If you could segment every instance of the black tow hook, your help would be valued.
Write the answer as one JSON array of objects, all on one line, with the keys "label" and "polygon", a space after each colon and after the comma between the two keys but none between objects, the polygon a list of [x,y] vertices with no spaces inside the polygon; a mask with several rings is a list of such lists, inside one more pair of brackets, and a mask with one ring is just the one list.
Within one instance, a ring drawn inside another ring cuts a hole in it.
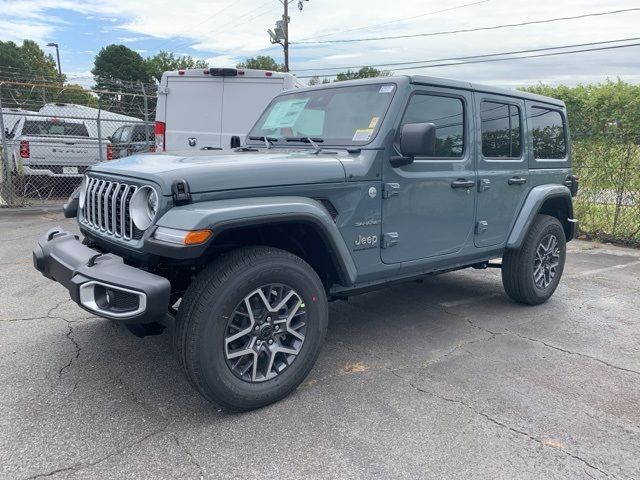
[{"label": "black tow hook", "polygon": [[90,257],[87,263],[87,267],[93,267],[95,264],[97,259],[103,255],[101,252]]}]

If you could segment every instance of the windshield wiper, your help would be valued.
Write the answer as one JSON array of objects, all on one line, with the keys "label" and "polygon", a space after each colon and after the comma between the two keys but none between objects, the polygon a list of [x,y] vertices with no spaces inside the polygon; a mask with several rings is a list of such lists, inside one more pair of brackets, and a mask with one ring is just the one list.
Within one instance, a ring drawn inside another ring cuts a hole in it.
[{"label": "windshield wiper", "polygon": [[322,149],[317,143],[321,143],[325,141],[321,138],[313,137],[286,137],[286,142],[299,142],[311,144],[314,149],[314,153],[318,154]]},{"label": "windshield wiper", "polygon": [[248,138],[251,140],[262,140],[265,144],[266,148],[269,149],[272,147],[273,143],[278,141],[278,139],[273,137],[261,136],[249,136]]}]

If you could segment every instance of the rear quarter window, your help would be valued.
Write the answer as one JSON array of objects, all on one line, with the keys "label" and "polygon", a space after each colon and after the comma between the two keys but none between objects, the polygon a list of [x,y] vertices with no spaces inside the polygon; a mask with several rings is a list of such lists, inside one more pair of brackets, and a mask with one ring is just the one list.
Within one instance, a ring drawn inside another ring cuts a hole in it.
[{"label": "rear quarter window", "polygon": [[566,129],[564,119],[560,111],[539,107],[531,107],[530,123],[532,131],[534,154],[534,159],[563,159],[567,156],[566,135]]}]

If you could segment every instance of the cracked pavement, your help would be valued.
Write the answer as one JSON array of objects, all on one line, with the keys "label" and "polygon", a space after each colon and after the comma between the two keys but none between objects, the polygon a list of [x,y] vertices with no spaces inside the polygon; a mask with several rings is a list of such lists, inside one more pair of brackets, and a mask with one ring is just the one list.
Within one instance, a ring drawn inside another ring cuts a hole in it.
[{"label": "cracked pavement", "polygon": [[455,272],[332,303],[327,341],[315,369],[294,394],[277,404],[248,414],[224,414],[192,390],[174,358],[169,334],[137,339],[116,323],[91,316],[70,301],[65,289],[41,276],[31,265],[31,248],[39,236],[56,224],[75,231],[74,223],[55,213],[0,211],[0,393],[0,479],[174,478],[440,478],[455,479],[638,478],[640,460],[640,251],[576,241],[571,243],[565,275],[556,294],[547,304],[533,308],[512,303],[503,292],[498,270]]}]

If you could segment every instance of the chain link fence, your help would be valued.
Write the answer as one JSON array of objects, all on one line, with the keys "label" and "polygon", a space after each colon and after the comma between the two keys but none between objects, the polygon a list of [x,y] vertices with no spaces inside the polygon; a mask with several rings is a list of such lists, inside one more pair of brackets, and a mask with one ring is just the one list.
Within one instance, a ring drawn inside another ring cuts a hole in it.
[{"label": "chain link fence", "polygon": [[[79,183],[86,168],[95,163],[123,157],[134,153],[154,150],[155,144],[153,125],[157,96],[157,85],[96,78],[94,89],[83,88],[77,85],[60,85],[57,79],[36,79],[5,75],[0,81],[2,172],[0,179],[0,206],[21,206],[62,203]],[[605,134],[573,134],[573,161],[575,173],[580,177],[580,190],[575,202],[575,215],[580,221],[580,234],[588,238],[640,247],[640,136],[619,135],[615,131]]]},{"label": "chain link fence", "polygon": [[578,195],[574,202],[575,215],[579,221],[581,234],[590,239],[640,247],[640,135],[623,135],[612,132],[604,134],[573,134],[573,163],[575,173],[579,176],[580,186]]},{"label": "chain link fence", "polygon": [[74,85],[61,85],[57,79],[35,79],[6,74],[0,76],[0,145],[2,157],[0,183],[0,206],[16,207],[49,204],[62,204],[79,184],[86,169],[96,163],[124,157],[140,152],[154,151],[155,147],[154,126],[157,85],[97,78],[92,89]]}]

